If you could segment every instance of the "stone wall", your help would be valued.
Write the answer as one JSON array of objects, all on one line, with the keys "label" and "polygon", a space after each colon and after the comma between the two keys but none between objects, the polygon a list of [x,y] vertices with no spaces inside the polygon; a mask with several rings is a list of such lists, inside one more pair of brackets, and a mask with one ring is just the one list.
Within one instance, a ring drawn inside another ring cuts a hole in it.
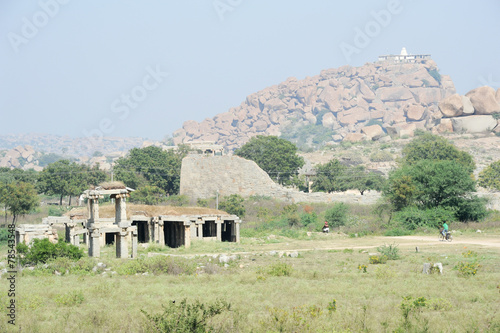
[{"label": "stone wall", "polygon": [[338,201],[352,203],[373,204],[380,196],[379,192],[370,191],[362,195],[357,191],[349,191],[342,193],[306,193],[290,188],[286,188],[275,183],[255,162],[236,156],[220,156],[208,157],[196,155],[189,155],[183,159],[181,171],[180,194],[189,196],[193,200],[215,197],[217,190],[221,198],[231,194],[238,194],[244,197],[255,196],[266,196],[290,202],[334,202]]}]

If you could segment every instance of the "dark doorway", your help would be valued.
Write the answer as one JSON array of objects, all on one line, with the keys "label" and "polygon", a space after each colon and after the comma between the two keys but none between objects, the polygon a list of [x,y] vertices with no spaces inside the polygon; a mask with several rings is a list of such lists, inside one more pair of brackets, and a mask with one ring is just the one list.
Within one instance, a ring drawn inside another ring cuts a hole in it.
[{"label": "dark doorway", "polygon": [[176,248],[184,245],[185,230],[183,222],[164,222],[164,237],[166,245],[172,248]]},{"label": "dark doorway", "polygon": [[113,233],[106,233],[105,236],[105,244],[108,245],[113,245],[115,241],[115,234]]},{"label": "dark doorway", "polygon": [[138,243],[145,243],[149,242],[148,224],[147,221],[133,221],[132,224],[133,225],[137,226],[138,238]]},{"label": "dark doorway", "polygon": [[232,235],[233,223],[228,221],[224,221],[224,222],[222,225],[222,229],[221,240],[224,242],[232,242]]},{"label": "dark doorway", "polygon": [[205,223],[203,225],[203,237],[217,237],[216,225],[215,221],[205,221]]}]

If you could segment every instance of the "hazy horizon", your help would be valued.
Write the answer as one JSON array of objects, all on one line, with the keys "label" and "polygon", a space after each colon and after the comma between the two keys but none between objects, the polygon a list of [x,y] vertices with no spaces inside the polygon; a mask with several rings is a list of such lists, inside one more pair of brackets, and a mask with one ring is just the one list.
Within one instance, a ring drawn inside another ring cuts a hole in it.
[{"label": "hazy horizon", "polygon": [[376,61],[379,55],[399,53],[404,46],[411,54],[430,54],[440,69],[441,74],[451,76],[458,93],[463,94],[482,85],[500,88],[500,45],[492,39],[500,32],[500,1],[490,0],[474,3],[467,1],[373,1],[368,4],[353,2],[278,0],[274,2],[233,0],[171,2],[97,1],[41,0],[37,1],[3,1],[0,5],[0,31],[2,35],[0,51],[0,108],[2,116],[0,135],[38,133],[77,137],[99,133],[111,137],[138,137],[159,140],[181,127],[185,120],[202,121],[239,105],[248,95],[284,81],[289,77],[303,78],[320,74],[320,70],[347,65],[357,66]]}]

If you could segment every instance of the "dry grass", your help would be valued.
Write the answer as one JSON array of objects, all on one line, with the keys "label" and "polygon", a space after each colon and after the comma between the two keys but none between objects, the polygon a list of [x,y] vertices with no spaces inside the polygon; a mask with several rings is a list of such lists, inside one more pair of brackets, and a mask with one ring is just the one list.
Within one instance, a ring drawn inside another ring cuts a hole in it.
[{"label": "dry grass", "polygon": [[[300,258],[281,258],[277,255],[271,255],[266,245],[255,246],[255,240],[248,239],[242,244],[202,242],[193,244],[194,249],[220,251],[225,244],[227,251],[255,248],[262,251],[243,254],[227,268],[219,265],[213,270],[214,260],[208,265],[204,264],[212,257],[192,257],[184,259],[191,264],[208,267],[209,272],[176,276],[164,274],[154,275],[114,275],[101,273],[94,275],[62,275],[23,276],[18,280],[19,300],[18,325],[15,331],[38,332],[144,332],[145,316],[140,313],[141,308],[149,313],[162,312],[161,305],[185,298],[191,303],[198,299],[208,304],[220,297],[230,302],[233,310],[215,321],[220,332],[294,332],[392,332],[402,328],[403,319],[400,307],[405,296],[424,297],[429,305],[410,315],[411,328],[400,332],[415,331],[444,332],[461,332],[470,331],[493,332],[500,328],[500,295],[496,286],[500,283],[500,252],[496,249],[468,245],[467,250],[475,251],[482,267],[477,276],[462,278],[454,268],[458,262],[468,260],[461,255],[465,250],[462,244],[436,242],[421,246],[418,254],[410,244],[400,246],[402,259],[379,265],[369,265],[370,247],[382,245],[377,239],[362,238],[358,239],[299,241],[290,240],[279,245],[287,250],[302,248],[307,245],[312,248],[338,245],[348,250],[326,250],[300,251]],[[444,275],[425,275],[421,273],[423,262],[443,262]],[[279,264],[291,267],[291,276],[281,276],[269,273]],[[132,261],[100,258],[113,270]],[[0,286],[0,305],[5,308],[7,283]],[[337,301],[335,311],[329,311],[328,306],[333,300]],[[4,319],[0,324],[0,331],[9,331]],[[360,264],[367,265],[367,274],[357,269]]]}]

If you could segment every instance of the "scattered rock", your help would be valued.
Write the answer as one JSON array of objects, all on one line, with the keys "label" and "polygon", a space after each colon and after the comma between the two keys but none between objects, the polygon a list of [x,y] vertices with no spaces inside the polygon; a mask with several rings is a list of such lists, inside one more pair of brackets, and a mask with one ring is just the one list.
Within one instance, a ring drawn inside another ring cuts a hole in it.
[{"label": "scattered rock", "polygon": [[500,112],[500,105],[495,96],[495,91],[492,87],[484,86],[472,90],[468,92],[465,96],[469,97],[472,104],[475,110],[475,114],[480,115],[489,115]]}]

